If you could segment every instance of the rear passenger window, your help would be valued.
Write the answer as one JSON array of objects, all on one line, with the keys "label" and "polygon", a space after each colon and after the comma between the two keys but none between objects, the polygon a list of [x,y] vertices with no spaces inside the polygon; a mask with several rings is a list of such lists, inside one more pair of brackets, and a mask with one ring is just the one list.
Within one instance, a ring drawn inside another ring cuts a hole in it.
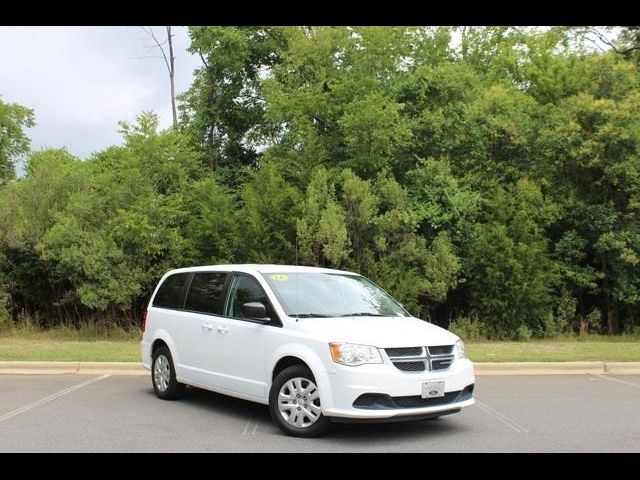
[{"label": "rear passenger window", "polygon": [[178,273],[170,276],[165,279],[154,298],[153,305],[155,307],[178,309],[182,309],[182,295],[184,286],[189,274],[190,273]]},{"label": "rear passenger window", "polygon": [[227,274],[219,272],[202,272],[200,273],[195,273],[190,286],[186,301],[185,308],[187,310],[218,315],[222,315],[224,306],[225,294],[225,285]]}]

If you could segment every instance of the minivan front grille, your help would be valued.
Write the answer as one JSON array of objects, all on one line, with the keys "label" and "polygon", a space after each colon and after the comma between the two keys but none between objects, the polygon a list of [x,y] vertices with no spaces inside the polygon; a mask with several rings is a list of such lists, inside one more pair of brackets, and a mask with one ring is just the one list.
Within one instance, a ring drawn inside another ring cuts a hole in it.
[{"label": "minivan front grille", "polygon": [[452,345],[445,345],[443,346],[432,346],[428,347],[429,353],[431,356],[450,355],[452,354],[454,346]]},{"label": "minivan front grille", "polygon": [[399,369],[405,371],[426,371],[426,366],[424,361],[418,361],[414,362],[399,362],[394,365]]},{"label": "minivan front grille", "polygon": [[444,370],[448,369],[453,361],[453,357],[449,359],[432,359],[431,362],[431,368],[433,371],[440,370]]},{"label": "minivan front grille", "polygon": [[454,358],[454,345],[437,345],[439,346],[416,347],[404,347],[388,348],[384,350],[396,368],[402,371],[407,372],[441,371],[449,368],[453,362]]},{"label": "minivan front grille", "polygon": [[387,348],[386,352],[389,357],[395,357],[416,356],[424,356],[424,347],[406,347],[404,348]]}]

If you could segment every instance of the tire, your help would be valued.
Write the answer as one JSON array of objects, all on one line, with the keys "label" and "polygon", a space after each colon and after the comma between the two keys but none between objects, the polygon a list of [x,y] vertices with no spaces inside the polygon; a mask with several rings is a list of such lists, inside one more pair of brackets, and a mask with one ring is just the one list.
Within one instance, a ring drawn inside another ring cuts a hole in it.
[{"label": "tire", "polygon": [[[269,395],[269,409],[273,420],[280,429],[287,435],[309,438],[320,436],[326,431],[330,423],[329,419],[321,413],[319,395],[313,374],[306,366],[296,365],[285,369],[274,378]],[[290,400],[280,401],[281,390],[285,396],[290,396]],[[291,418],[291,424],[285,417]],[[305,390],[309,397],[305,397]],[[298,400],[304,403],[299,404]]]},{"label": "tire", "polygon": [[180,398],[184,395],[185,389],[185,385],[176,381],[176,374],[171,354],[168,348],[163,346],[155,350],[152,361],[151,376],[153,388],[156,394],[160,399],[167,400],[175,400]]}]

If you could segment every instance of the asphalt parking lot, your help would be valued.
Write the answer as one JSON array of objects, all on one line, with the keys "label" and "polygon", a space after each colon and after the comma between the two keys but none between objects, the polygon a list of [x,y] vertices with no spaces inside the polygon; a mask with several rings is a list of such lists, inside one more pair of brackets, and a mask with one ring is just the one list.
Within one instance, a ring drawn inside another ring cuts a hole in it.
[{"label": "asphalt parking lot", "polygon": [[640,452],[640,376],[588,375],[522,376],[482,376],[477,381],[477,404],[460,413],[436,420],[393,424],[335,425],[324,437],[317,439],[298,439],[285,436],[272,424],[266,407],[200,390],[192,389],[183,400],[171,402],[155,399],[148,377],[135,376],[33,375],[0,375],[0,452],[144,452],[175,451],[206,452],[344,452],[355,451],[378,452],[543,452]]}]

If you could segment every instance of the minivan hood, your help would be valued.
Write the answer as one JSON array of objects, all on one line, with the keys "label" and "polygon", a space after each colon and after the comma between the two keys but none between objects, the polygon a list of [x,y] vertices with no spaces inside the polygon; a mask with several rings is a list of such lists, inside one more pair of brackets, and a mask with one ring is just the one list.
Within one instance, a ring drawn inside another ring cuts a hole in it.
[{"label": "minivan hood", "polygon": [[295,329],[310,333],[329,342],[344,342],[375,346],[381,348],[444,345],[451,345],[455,343],[458,337],[449,331],[414,317],[341,317],[337,318],[302,318],[297,321],[291,319]]}]

